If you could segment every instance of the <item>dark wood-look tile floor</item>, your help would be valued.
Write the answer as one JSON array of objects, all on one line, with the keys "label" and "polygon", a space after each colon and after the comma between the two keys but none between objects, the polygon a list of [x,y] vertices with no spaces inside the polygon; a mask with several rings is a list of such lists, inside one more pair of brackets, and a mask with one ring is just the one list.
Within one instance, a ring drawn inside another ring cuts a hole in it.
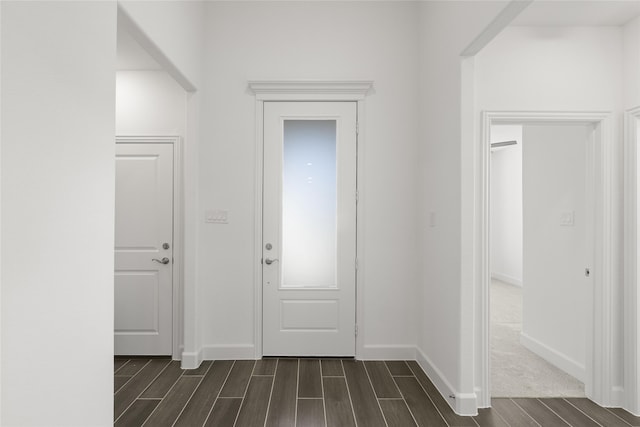
[{"label": "dark wood-look tile floor", "polygon": [[196,370],[181,370],[178,362],[160,358],[116,358],[114,364],[114,425],[126,427],[148,426],[227,427],[287,426],[294,427],[380,427],[443,426],[455,427],[476,426],[482,427],[563,426],[640,427],[640,418],[622,410],[603,408],[586,399],[575,398],[513,399],[493,399],[493,408],[480,410],[477,417],[464,417],[456,415],[415,361],[361,361],[332,359],[269,358],[257,361],[206,361]]}]

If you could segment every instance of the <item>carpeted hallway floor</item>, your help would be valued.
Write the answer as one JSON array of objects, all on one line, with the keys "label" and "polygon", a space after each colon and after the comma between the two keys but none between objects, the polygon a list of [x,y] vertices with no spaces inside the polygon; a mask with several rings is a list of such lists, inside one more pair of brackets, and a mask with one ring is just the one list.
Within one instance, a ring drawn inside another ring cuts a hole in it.
[{"label": "carpeted hallway floor", "polygon": [[492,279],[491,291],[491,397],[585,397],[584,384],[547,362],[520,344],[519,338],[522,326],[522,288]]}]

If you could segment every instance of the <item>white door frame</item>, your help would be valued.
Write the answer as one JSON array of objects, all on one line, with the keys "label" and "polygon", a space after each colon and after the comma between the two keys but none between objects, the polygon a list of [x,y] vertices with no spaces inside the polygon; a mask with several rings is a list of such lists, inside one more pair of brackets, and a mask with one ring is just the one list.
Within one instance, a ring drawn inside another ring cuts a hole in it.
[{"label": "white door frame", "polygon": [[639,165],[638,128],[640,121],[640,106],[629,110],[625,114],[625,181],[624,185],[625,213],[624,217],[625,255],[624,320],[624,374],[625,409],[640,416],[640,340],[638,336],[640,329],[640,315],[638,311],[640,306],[640,292],[638,288],[638,275],[637,271],[639,258],[638,245],[638,195],[638,169]]},{"label": "white door frame", "polygon": [[476,307],[478,314],[476,318],[476,341],[479,347],[476,362],[479,371],[476,377],[476,389],[479,407],[490,407],[490,322],[489,318],[490,250],[489,220],[490,208],[489,190],[490,158],[490,127],[495,124],[592,124],[595,130],[594,150],[586,156],[593,162],[594,176],[587,178],[593,181],[595,210],[593,219],[594,263],[591,267],[593,274],[593,308],[588,310],[587,337],[586,372],[585,388],[587,396],[603,406],[610,406],[620,400],[613,390],[613,352],[612,289],[614,273],[613,245],[614,229],[612,218],[613,200],[612,175],[614,167],[614,159],[612,116],[610,112],[482,112],[482,129],[478,168],[474,174],[480,194],[477,200],[475,225],[478,244],[474,247],[474,262],[477,267],[474,279]]},{"label": "white door frame", "polygon": [[173,144],[173,150],[173,253],[172,301],[172,325],[172,360],[181,360],[183,344],[183,282],[182,278],[183,254],[183,219],[182,162],[182,139],[177,136],[116,136],[116,144]]},{"label": "white door frame", "polygon": [[[263,152],[263,127],[264,102],[275,101],[297,101],[304,102],[327,101],[351,101],[357,103],[357,123],[364,123],[364,99],[373,87],[373,81],[328,81],[280,80],[272,81],[248,81],[248,88],[255,96],[256,109],[255,170],[254,204],[255,210],[254,235],[254,259],[253,263],[255,296],[254,301],[255,320],[254,325],[254,357],[258,359],[263,356],[262,324],[263,320],[262,265],[262,224]],[[356,325],[362,325],[363,315],[362,311],[365,288],[362,284],[364,275],[363,255],[364,241],[364,217],[362,208],[364,196],[363,180],[364,172],[364,126],[359,127],[357,138],[357,189],[360,202],[357,206],[357,232],[356,249],[359,260],[356,283]],[[362,332],[356,336],[356,359],[363,353]]]}]

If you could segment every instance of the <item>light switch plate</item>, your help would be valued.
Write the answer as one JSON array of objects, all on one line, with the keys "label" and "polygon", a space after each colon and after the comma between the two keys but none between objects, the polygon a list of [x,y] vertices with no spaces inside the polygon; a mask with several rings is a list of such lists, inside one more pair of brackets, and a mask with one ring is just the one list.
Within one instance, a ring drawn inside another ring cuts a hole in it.
[{"label": "light switch plate", "polygon": [[560,221],[560,225],[563,226],[574,226],[575,224],[575,216],[574,211],[566,211],[561,213]]},{"label": "light switch plate", "polygon": [[205,210],[205,222],[208,223],[224,224],[228,224],[228,210]]}]

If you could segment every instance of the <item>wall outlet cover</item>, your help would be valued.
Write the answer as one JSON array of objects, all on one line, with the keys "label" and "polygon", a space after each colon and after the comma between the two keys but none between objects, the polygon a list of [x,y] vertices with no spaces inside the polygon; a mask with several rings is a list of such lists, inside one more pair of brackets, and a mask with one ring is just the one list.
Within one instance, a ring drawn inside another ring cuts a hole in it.
[{"label": "wall outlet cover", "polygon": [[228,210],[205,210],[205,222],[208,223],[224,224],[228,224]]},{"label": "wall outlet cover", "polygon": [[574,226],[575,224],[575,215],[574,211],[566,211],[561,213],[560,221],[560,225],[563,226]]}]

